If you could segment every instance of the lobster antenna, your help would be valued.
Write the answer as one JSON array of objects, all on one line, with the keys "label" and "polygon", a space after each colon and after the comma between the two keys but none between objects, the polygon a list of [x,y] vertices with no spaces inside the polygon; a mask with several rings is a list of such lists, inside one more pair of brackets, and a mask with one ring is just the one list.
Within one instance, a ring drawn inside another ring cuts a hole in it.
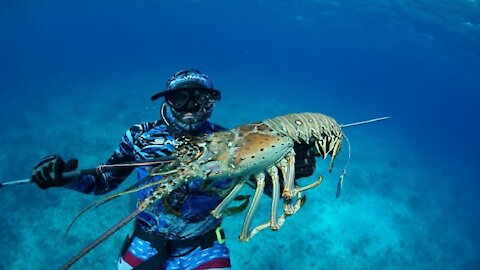
[{"label": "lobster antenna", "polygon": [[346,174],[348,165],[351,158],[351,147],[350,142],[348,138],[344,133],[343,135],[347,141],[348,149],[348,158],[341,175],[340,174],[339,180],[337,184],[336,197],[337,198],[340,196],[343,185],[343,181],[345,174]]},{"label": "lobster antenna", "polygon": [[341,124],[340,126],[341,128],[345,128],[349,127],[362,125],[375,122],[386,120],[392,118],[389,116],[384,116],[386,117],[381,117],[368,120],[364,121],[356,122],[348,124]]},{"label": "lobster antenna", "polygon": [[[341,175],[340,174],[339,180],[337,184],[336,197],[337,198],[340,196],[343,185],[343,180],[346,173],[347,169],[351,156],[351,147],[350,142],[348,138],[344,133],[343,135],[347,141],[348,149],[348,158],[344,168]],[[341,128],[344,128],[356,126],[367,124],[380,121],[386,120],[392,118],[389,116],[384,116],[386,117],[381,117],[363,121],[340,125]]]}]

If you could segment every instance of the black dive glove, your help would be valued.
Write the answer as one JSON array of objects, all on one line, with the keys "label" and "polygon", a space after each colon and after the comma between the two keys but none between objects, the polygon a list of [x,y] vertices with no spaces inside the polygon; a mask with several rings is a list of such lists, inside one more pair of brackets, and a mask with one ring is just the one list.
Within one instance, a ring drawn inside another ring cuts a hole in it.
[{"label": "black dive glove", "polygon": [[311,176],[315,170],[316,167],[314,146],[310,144],[304,143],[294,143],[295,159],[295,179]]},{"label": "black dive glove", "polygon": [[78,159],[70,159],[67,163],[58,155],[52,155],[44,158],[35,165],[32,171],[32,175],[31,180],[39,186],[40,188],[45,189],[52,187],[60,187],[65,185],[69,183],[72,179],[64,178],[62,177],[62,173],[68,172],[77,169],[78,165]]}]

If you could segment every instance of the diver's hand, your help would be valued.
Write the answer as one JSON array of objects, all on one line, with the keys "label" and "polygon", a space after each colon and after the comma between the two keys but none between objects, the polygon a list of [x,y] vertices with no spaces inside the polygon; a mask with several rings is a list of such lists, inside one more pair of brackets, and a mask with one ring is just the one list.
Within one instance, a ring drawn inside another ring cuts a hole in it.
[{"label": "diver's hand", "polygon": [[67,163],[58,155],[52,155],[44,158],[37,163],[34,167],[32,171],[32,175],[31,180],[39,186],[40,188],[45,189],[52,187],[60,187],[65,185],[69,183],[71,179],[61,177],[63,173],[75,170],[78,166],[78,159],[70,159]]},{"label": "diver's hand", "polygon": [[306,143],[294,143],[295,159],[295,179],[311,176],[315,170],[316,166],[315,159],[315,153],[314,146],[310,145]]}]

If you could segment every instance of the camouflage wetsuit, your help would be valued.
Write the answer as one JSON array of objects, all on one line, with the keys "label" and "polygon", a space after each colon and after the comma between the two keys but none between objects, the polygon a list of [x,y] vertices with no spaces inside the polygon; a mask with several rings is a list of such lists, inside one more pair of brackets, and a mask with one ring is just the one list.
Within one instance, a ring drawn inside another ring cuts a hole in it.
[{"label": "camouflage wetsuit", "polygon": [[[151,207],[139,215],[136,222],[145,231],[161,235],[171,240],[190,238],[198,236],[219,226],[221,221],[214,218],[210,213],[222,200],[217,194],[200,189],[200,180],[184,185],[172,193],[167,199],[158,201]],[[117,150],[108,160],[106,164],[117,164],[137,160],[146,160],[158,157],[171,155],[174,150],[173,140],[182,133],[172,125],[168,126],[163,120],[153,122],[146,122],[132,126],[123,137]],[[164,267],[168,269],[230,269],[229,249],[223,244],[215,243],[213,247],[203,249],[199,246],[191,252],[192,248],[186,248],[171,250],[169,259],[165,262]],[[108,172],[98,175],[88,174],[83,176],[71,188],[84,193],[99,194],[104,194],[118,187],[134,169],[126,171]],[[130,269],[146,260],[158,252],[148,242],[136,237],[131,243],[128,249],[120,259],[118,269]],[[225,129],[207,121],[194,133],[188,133],[194,135],[199,135]],[[150,194],[155,187],[143,189],[137,193],[138,200],[142,200]],[[147,176],[146,167],[142,167],[138,170],[138,182]],[[231,181],[227,179],[218,183],[217,188],[227,187]],[[177,254],[188,253],[177,258]],[[160,178],[154,178],[150,181],[158,180]]]}]

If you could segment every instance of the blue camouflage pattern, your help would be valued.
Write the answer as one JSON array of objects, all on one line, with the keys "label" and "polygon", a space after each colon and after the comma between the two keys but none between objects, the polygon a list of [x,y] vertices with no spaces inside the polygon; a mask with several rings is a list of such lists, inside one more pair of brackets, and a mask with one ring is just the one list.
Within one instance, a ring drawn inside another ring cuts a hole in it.
[{"label": "blue camouflage pattern", "polygon": [[[201,188],[201,178],[182,185],[167,198],[158,201],[137,217],[137,221],[145,231],[164,234],[169,239],[181,239],[195,237],[219,226],[221,221],[213,217],[210,213],[222,200],[220,196]],[[151,122],[146,122],[134,125],[126,132],[116,150],[105,164],[117,164],[134,161],[147,160],[170,155],[175,151],[174,139],[182,134],[180,130],[172,130],[172,126],[167,126],[163,120]],[[117,171],[103,172],[99,175],[95,174],[82,175],[78,181],[69,187],[81,192],[98,195],[107,193],[115,189],[132,173],[133,169]],[[194,136],[208,134],[226,129],[207,121],[194,133],[188,133]],[[148,187],[137,192],[137,197],[140,202],[152,193],[155,187]],[[142,181],[148,176],[147,167],[139,167],[137,171],[137,180]],[[231,183],[232,179],[226,179],[217,183],[218,187],[228,187]],[[147,180],[142,185],[162,179],[158,176]]]}]

